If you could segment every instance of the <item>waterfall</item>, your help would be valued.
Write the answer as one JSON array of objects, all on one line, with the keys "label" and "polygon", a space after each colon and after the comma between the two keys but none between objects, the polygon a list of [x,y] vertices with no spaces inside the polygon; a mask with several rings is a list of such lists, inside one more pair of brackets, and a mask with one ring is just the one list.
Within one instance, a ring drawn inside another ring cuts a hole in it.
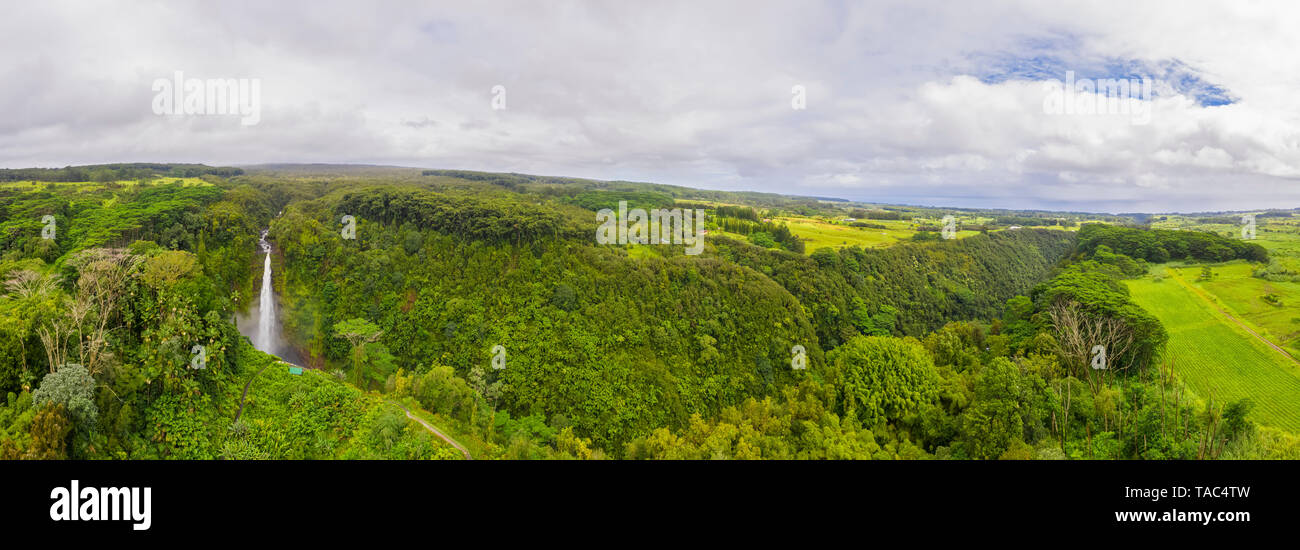
[{"label": "waterfall", "polygon": [[265,255],[259,306],[258,332],[254,345],[257,349],[269,353],[274,353],[275,340],[273,338],[273,332],[276,326],[274,297],[272,286],[271,244],[267,241],[268,230],[262,230],[261,239],[259,243]]}]

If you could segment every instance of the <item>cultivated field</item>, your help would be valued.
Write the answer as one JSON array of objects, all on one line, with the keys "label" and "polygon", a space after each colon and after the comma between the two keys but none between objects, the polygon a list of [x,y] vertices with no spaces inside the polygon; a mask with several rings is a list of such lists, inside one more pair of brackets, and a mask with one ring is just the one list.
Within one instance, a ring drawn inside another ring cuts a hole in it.
[{"label": "cultivated field", "polygon": [[[1194,282],[1200,267],[1171,268],[1128,283],[1134,300],[1160,320],[1168,330],[1170,338],[1165,358],[1174,362],[1175,371],[1201,399],[1212,398],[1218,403],[1249,397],[1257,404],[1252,418],[1263,424],[1285,428],[1292,431],[1300,430],[1300,366],[1287,355],[1269,345],[1233,320],[1216,299]],[[1233,270],[1232,275],[1209,284],[1226,293],[1241,279]],[[1258,328],[1249,327],[1256,332],[1265,335]]]},{"label": "cultivated field", "polygon": [[[846,222],[806,217],[779,217],[772,220],[778,223],[785,223],[793,233],[806,241],[805,252],[809,254],[822,247],[839,248],[851,246],[859,246],[865,248],[886,247],[901,241],[910,240],[916,232],[914,222],[910,220],[858,220],[867,223],[884,226],[885,228],[855,227]],[[979,234],[979,232],[964,230],[956,232],[956,238],[963,238]],[[934,225],[940,225],[940,219],[926,222]]]},{"label": "cultivated field", "polygon": [[[1286,349],[1292,356],[1300,357],[1300,282],[1275,282],[1250,276],[1257,265],[1240,263],[1214,267],[1214,279],[1199,284],[1200,288],[1210,294],[1218,304],[1234,316],[1247,322],[1252,328],[1274,343]],[[1185,280],[1196,279],[1196,270],[1190,269],[1182,270]]]},{"label": "cultivated field", "polygon": [[798,217],[776,218],[777,223],[785,222],[794,234],[806,240],[806,252],[810,253],[819,248],[827,247],[838,248],[850,246],[860,246],[866,248],[886,246],[908,239],[916,232],[911,229],[911,221],[883,220],[863,220],[869,223],[883,225],[888,229],[852,227],[846,223],[836,223],[814,218]]}]

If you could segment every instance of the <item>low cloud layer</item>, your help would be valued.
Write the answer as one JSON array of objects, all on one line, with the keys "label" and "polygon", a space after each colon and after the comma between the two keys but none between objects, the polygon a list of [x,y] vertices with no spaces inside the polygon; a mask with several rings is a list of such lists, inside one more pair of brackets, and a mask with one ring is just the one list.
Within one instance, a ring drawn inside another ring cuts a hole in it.
[{"label": "low cloud layer", "polygon": [[[1049,2],[538,2],[534,1],[443,3],[221,2],[23,3],[0,20],[0,105],[0,166],[17,167],[132,161],[250,164],[269,162],[373,163],[650,181],[698,187],[836,196],[867,201],[1123,212],[1300,207],[1300,11],[1293,3]],[[248,127],[236,116],[170,116],[154,114],[152,82],[180,71],[192,78],[260,79],[260,121]],[[1147,77],[1158,80],[1153,97],[1142,99],[1151,119],[1139,125],[1128,115],[1073,115],[1044,113],[1044,100],[1068,71],[1087,79]],[[802,86],[807,109],[792,109],[793,87]]]}]

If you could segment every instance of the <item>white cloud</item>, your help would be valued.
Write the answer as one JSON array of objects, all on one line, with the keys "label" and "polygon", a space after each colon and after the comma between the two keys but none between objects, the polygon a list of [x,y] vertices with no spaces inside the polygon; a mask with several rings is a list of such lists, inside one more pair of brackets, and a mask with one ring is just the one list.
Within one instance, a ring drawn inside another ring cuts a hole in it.
[{"label": "white cloud", "polygon": [[[885,202],[1130,211],[1300,206],[1300,55],[1300,15],[1292,3],[1075,2],[826,2],[671,2],[667,3],[551,2],[396,3],[362,8],[351,2],[243,2],[218,3],[23,3],[0,20],[0,103],[9,107],[0,121],[0,165],[11,167],[121,161],[199,161],[214,164],[273,162],[364,162],[652,181],[692,186],[840,196]],[[1126,116],[1057,116],[1043,113],[1044,86],[1040,79],[981,80],[991,60],[1048,58],[1083,69],[1111,59],[1157,62],[1177,60],[1202,81],[1227,91],[1237,102],[1207,107],[1171,88],[1153,100],[1150,124],[1136,125]],[[236,118],[158,117],[150,111],[150,82],[180,69],[197,78],[261,78],[262,123],[242,128]],[[490,89],[499,83],[507,88],[508,109],[492,111]],[[790,109],[790,89],[797,84],[807,88],[807,110]]]}]

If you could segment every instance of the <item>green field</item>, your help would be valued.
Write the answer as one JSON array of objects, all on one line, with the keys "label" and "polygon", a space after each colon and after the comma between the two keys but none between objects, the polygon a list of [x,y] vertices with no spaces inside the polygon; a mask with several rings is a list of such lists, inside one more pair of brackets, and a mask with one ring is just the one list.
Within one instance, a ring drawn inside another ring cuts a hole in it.
[{"label": "green field", "polygon": [[[1251,276],[1255,270],[1262,268],[1262,264],[1232,262],[1213,266],[1215,276],[1212,281],[1195,283],[1198,288],[1214,296],[1217,303],[1272,342],[1287,349],[1294,356],[1300,358],[1300,282],[1272,281]],[[1278,266],[1300,272],[1300,221],[1288,218],[1259,218],[1256,242],[1268,249],[1271,261]],[[1240,227],[1229,224],[1196,223],[1195,219],[1169,215],[1167,220],[1152,225],[1164,229],[1186,229],[1212,232],[1232,237],[1240,236]],[[1198,267],[1182,270],[1183,279],[1190,282],[1197,279]],[[1264,298],[1271,295],[1273,301]]]},{"label": "green field", "polygon": [[910,229],[911,223],[891,220],[873,220],[869,222],[885,226],[889,229],[862,228],[813,218],[800,217],[776,218],[777,223],[785,222],[793,233],[806,241],[806,252],[810,253],[822,247],[838,248],[850,246],[859,246],[865,248],[888,246],[900,241],[909,239],[916,232]]},{"label": "green field", "polygon": [[[1212,397],[1219,403],[1249,397],[1257,404],[1252,416],[1258,422],[1295,431],[1300,430],[1300,366],[1279,351],[1269,346],[1232,321],[1213,304],[1209,294],[1197,294],[1194,280],[1199,268],[1168,268],[1163,279],[1152,276],[1128,282],[1134,301],[1158,318],[1168,330],[1170,339],[1165,354],[1165,360],[1173,362],[1175,371],[1201,399]],[[1239,277],[1227,277],[1209,285],[1220,284],[1221,289],[1234,288]]]},{"label": "green field", "polygon": [[[1274,343],[1287,349],[1293,356],[1300,357],[1300,303],[1300,283],[1290,282],[1273,282],[1251,276],[1256,265],[1241,263],[1214,267],[1214,280],[1199,283],[1199,287],[1213,296],[1219,305],[1229,311],[1233,316],[1244,320],[1257,332]],[[1195,273],[1191,268],[1182,270],[1184,280],[1195,280]],[[1269,295],[1275,297],[1275,303],[1264,299]]]},{"label": "green field", "polygon": [[[793,233],[805,241],[805,253],[810,254],[820,248],[842,248],[852,246],[867,248],[887,247],[898,242],[910,240],[915,233],[915,223],[909,220],[862,220],[868,223],[883,225],[884,229],[876,228],[854,227],[846,223],[816,218],[791,216],[774,218],[773,222],[786,224]],[[956,238],[963,238],[979,234],[979,232],[962,230],[956,233]],[[931,222],[937,225],[939,220]],[[735,235],[743,240],[743,236]]]}]

